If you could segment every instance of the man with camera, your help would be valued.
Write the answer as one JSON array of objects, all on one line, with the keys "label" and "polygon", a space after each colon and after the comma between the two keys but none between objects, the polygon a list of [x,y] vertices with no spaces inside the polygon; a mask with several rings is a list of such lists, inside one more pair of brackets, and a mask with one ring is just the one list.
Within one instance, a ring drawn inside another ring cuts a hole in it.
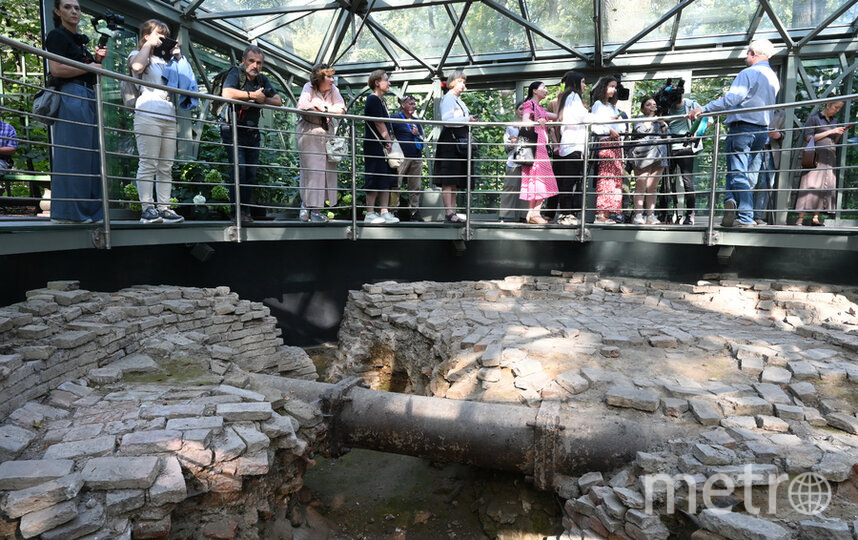
[{"label": "man with camera", "polygon": [[[659,219],[666,224],[670,222],[667,218],[667,209],[672,199],[677,215],[677,224],[688,225],[694,225],[696,200],[694,177],[694,160],[696,155],[702,148],[702,139],[691,137],[691,121],[687,118],[678,118],[668,122],[669,136],[673,139],[668,146],[668,164],[663,173],[664,180],[661,184],[661,191],[665,194],[659,196]],[[685,91],[683,78],[676,84],[672,84],[672,80],[668,78],[664,87],[654,95],[660,116],[684,116],[690,111],[701,107],[696,100],[683,98]],[[684,218],[680,218],[681,212],[677,192],[677,177],[682,181],[684,196]]]},{"label": "man with camera", "polygon": [[[270,83],[267,77],[261,74],[264,58],[263,51],[255,46],[248,46],[243,52],[241,64],[231,69],[223,83],[222,97],[241,101],[278,106],[282,106],[282,100]],[[253,187],[256,183],[256,165],[259,160],[259,149],[261,138],[258,126],[262,108],[248,105],[236,107],[238,140],[237,154],[239,169],[240,199],[241,203],[249,203]],[[221,125],[222,140],[228,146],[227,153],[230,163],[230,201],[235,202],[233,170],[234,164],[233,136],[230,122]],[[249,211],[239,210],[241,221],[253,221]]]},{"label": "man with camera", "polygon": [[[753,192],[762,163],[772,117],[772,110],[749,112],[739,110],[726,116],[728,131],[725,148],[728,169],[724,205],[725,211],[721,223],[722,227],[754,227],[754,196]],[[703,113],[752,108],[774,105],[776,95],[780,88],[779,82],[769,63],[769,58],[775,54],[775,47],[769,40],[761,39],[750,43],[745,60],[748,67],[739,73],[725,96],[687,114],[688,119],[695,120]]]}]

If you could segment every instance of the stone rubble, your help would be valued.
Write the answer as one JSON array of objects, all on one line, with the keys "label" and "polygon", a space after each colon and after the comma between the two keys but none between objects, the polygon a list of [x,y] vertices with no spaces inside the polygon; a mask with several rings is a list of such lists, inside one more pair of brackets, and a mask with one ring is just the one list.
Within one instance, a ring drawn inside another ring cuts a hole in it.
[{"label": "stone rubble", "polygon": [[[741,280],[735,276],[711,276],[694,284],[626,278],[603,279],[596,273],[552,272],[552,276],[511,276],[501,280],[447,283],[372,283],[350,293],[340,331],[337,362],[327,368],[330,380],[356,374],[374,389],[390,389],[391,380],[406,379],[405,392],[446,398],[518,403],[537,408],[545,400],[556,400],[582,414],[605,410],[643,422],[683,424],[688,432],[684,439],[666,441],[608,477],[621,479],[617,485],[606,483],[601,471],[557,479],[556,492],[566,500],[562,538],[665,539],[670,536],[719,539],[858,538],[858,488],[858,452],[858,392],[858,288],[767,280]],[[769,478],[793,479],[805,472],[832,483],[833,503],[813,520],[791,511],[783,496],[776,511],[756,515],[742,511],[743,498],[750,493],[755,504],[769,488]],[[725,511],[704,507],[699,491],[711,474],[730,480],[735,487]],[[647,485],[658,474],[692,481],[698,495],[692,499],[687,482],[670,483],[671,497],[693,517],[692,525],[666,510],[668,491],[666,483]]]},{"label": "stone rubble", "polygon": [[[26,301],[0,309],[0,433],[0,538],[87,539],[175,538],[198,539],[266,538],[265,520],[286,519],[309,459],[325,438],[320,412],[304,403],[302,418],[296,418],[247,386],[250,371],[315,380],[315,367],[305,352],[283,345],[280,332],[265,305],[240,299],[225,287],[208,289],[145,285],[107,294],[82,291],[76,281],[65,281],[28,293]],[[221,527],[230,517],[234,526]]]}]

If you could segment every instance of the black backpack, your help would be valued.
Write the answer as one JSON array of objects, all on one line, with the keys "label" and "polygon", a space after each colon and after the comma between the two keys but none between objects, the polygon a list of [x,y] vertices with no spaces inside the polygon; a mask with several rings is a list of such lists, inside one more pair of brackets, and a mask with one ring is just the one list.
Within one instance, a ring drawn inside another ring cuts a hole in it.
[{"label": "black backpack", "polygon": [[[238,69],[239,73],[239,88],[243,88],[247,79],[245,71],[234,66],[226,69],[216,74],[211,81],[211,95],[221,96],[225,80],[232,69]],[[225,117],[224,111],[228,103],[221,101],[213,101],[210,110],[210,114],[217,119]]]}]

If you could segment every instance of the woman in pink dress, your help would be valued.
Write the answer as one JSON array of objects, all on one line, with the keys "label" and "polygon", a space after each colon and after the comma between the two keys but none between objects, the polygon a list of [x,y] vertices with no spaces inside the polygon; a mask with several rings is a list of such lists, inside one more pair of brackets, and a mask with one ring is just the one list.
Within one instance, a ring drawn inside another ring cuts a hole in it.
[{"label": "woman in pink dress", "polygon": [[[598,177],[596,181],[596,214],[595,223],[607,225],[617,223],[612,217],[621,211],[622,205],[623,152],[620,137],[621,123],[593,124],[592,130],[598,140]],[[616,95],[618,81],[614,77],[609,76],[601,78],[591,92],[592,114],[595,120],[617,120],[621,116],[612,99]]]},{"label": "woman in pink dress", "polygon": [[537,135],[537,141],[534,164],[530,166],[522,166],[520,199],[528,201],[529,209],[527,216],[527,223],[538,224],[545,224],[549,222],[540,214],[543,200],[558,194],[558,188],[547,149],[548,135],[545,122],[556,120],[557,115],[547,111],[539,105],[540,101],[544,100],[547,94],[547,88],[540,80],[529,84],[527,99],[522,107],[522,118],[524,122],[532,121],[538,123],[534,128]]}]

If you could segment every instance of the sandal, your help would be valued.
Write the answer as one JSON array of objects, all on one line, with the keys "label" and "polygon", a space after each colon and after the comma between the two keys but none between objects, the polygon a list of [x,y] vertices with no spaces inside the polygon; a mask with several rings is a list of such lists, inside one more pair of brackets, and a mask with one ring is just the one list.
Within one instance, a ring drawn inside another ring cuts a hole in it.
[{"label": "sandal", "polygon": [[824,226],[823,222],[822,222],[817,218],[813,218],[811,222],[811,225],[814,226]]},{"label": "sandal", "polygon": [[527,219],[527,223],[530,224],[537,224],[544,225],[548,223],[549,222],[545,219],[539,214],[534,214],[536,215],[528,216]]},{"label": "sandal", "polygon": [[459,217],[455,212],[451,212],[451,213],[445,215],[445,222],[452,223],[459,223],[462,221]]}]

